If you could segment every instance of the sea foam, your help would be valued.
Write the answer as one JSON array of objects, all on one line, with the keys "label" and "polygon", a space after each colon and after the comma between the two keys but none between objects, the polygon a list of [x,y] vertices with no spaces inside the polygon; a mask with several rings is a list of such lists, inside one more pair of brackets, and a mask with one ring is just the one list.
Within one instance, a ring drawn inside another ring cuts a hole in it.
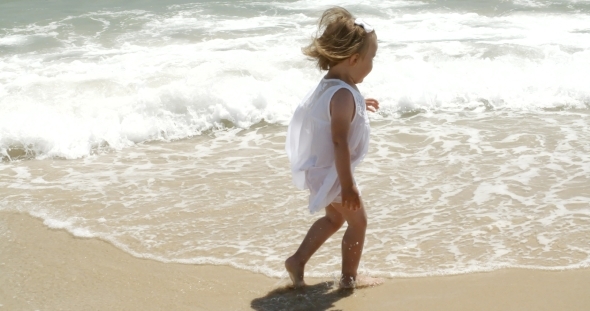
[{"label": "sea foam", "polygon": [[[301,1],[294,3],[247,4],[244,17],[215,11],[206,4],[174,5],[161,12],[140,10],[91,12],[62,19],[5,29],[0,44],[9,48],[0,52],[0,153],[6,158],[23,154],[39,158],[52,157],[77,158],[86,156],[104,148],[118,150],[141,142],[157,140],[169,141],[199,135],[208,130],[230,127],[248,128],[261,122],[286,125],[294,108],[322,75],[299,51],[314,32],[318,12],[315,3]],[[360,87],[366,96],[380,99],[382,110],[376,118],[389,118],[411,111],[473,111],[483,113],[492,109],[535,111],[542,109],[589,109],[590,97],[586,82],[590,66],[590,33],[584,30],[590,22],[587,14],[544,13],[524,12],[493,16],[467,12],[423,11],[415,9],[427,4],[416,1],[394,1],[374,3],[370,1],[362,4],[350,3],[350,9],[369,20],[376,27],[380,45],[373,72]],[[255,14],[263,6],[278,14]]]}]

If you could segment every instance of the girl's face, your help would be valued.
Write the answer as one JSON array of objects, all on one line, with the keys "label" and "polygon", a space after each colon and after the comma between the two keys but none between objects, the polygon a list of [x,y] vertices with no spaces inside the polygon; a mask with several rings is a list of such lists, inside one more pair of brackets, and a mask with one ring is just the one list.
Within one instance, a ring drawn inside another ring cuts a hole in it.
[{"label": "girl's face", "polygon": [[371,71],[373,67],[373,60],[376,54],[378,47],[377,38],[375,34],[376,33],[372,33],[369,39],[369,46],[367,51],[364,56],[360,54],[354,66],[353,65],[354,70],[353,74],[353,78],[355,81],[355,83],[361,83],[364,79]]}]

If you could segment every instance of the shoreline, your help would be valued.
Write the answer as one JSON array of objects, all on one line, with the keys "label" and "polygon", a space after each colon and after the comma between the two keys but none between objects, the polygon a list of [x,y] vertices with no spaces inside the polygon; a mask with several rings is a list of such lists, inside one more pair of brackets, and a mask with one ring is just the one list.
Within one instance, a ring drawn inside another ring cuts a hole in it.
[{"label": "shoreline", "polygon": [[306,278],[309,286],[301,290],[284,289],[288,279],[276,279],[228,266],[194,265],[161,262],[135,257],[102,240],[90,238],[78,238],[61,229],[51,229],[43,225],[42,221],[29,215],[15,212],[0,212],[0,310],[266,310],[394,310],[588,310],[590,306],[590,268],[558,271],[523,269],[505,269],[487,272],[442,276],[385,279],[384,285],[352,291],[340,291],[333,288],[333,280],[325,278]]}]

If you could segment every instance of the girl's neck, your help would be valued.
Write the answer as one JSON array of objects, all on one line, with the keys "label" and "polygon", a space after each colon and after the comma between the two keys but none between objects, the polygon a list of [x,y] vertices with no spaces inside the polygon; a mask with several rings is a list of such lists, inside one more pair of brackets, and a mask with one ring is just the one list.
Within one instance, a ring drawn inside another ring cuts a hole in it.
[{"label": "girl's neck", "polygon": [[324,77],[324,79],[338,79],[343,81],[351,86],[356,88],[356,84],[350,75],[345,72],[344,72],[335,66],[335,67],[330,68]]}]

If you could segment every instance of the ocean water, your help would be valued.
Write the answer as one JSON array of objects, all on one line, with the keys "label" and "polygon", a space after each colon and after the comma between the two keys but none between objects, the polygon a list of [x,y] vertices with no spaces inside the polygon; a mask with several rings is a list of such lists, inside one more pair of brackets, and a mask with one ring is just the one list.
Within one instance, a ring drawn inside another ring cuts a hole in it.
[{"label": "ocean water", "polygon": [[[300,52],[315,30],[315,24],[323,9],[338,3],[374,25],[380,44],[373,71],[359,87],[364,95],[381,101],[381,111],[370,115],[372,130],[370,152],[356,173],[370,221],[360,272],[385,277],[461,274],[511,267],[554,270],[590,267],[590,25],[590,1],[308,1],[98,1],[90,4],[63,0],[39,1],[2,1],[0,13],[0,211],[19,211],[41,218],[48,227],[66,229],[75,236],[104,239],[134,256],[168,262],[229,265],[275,277],[284,277],[283,260],[294,251],[317,215],[308,215],[306,193],[291,186],[290,171],[284,149],[286,126],[297,103],[323,76]],[[306,269],[309,276],[330,277],[340,271],[340,231],[319,250]]]}]

